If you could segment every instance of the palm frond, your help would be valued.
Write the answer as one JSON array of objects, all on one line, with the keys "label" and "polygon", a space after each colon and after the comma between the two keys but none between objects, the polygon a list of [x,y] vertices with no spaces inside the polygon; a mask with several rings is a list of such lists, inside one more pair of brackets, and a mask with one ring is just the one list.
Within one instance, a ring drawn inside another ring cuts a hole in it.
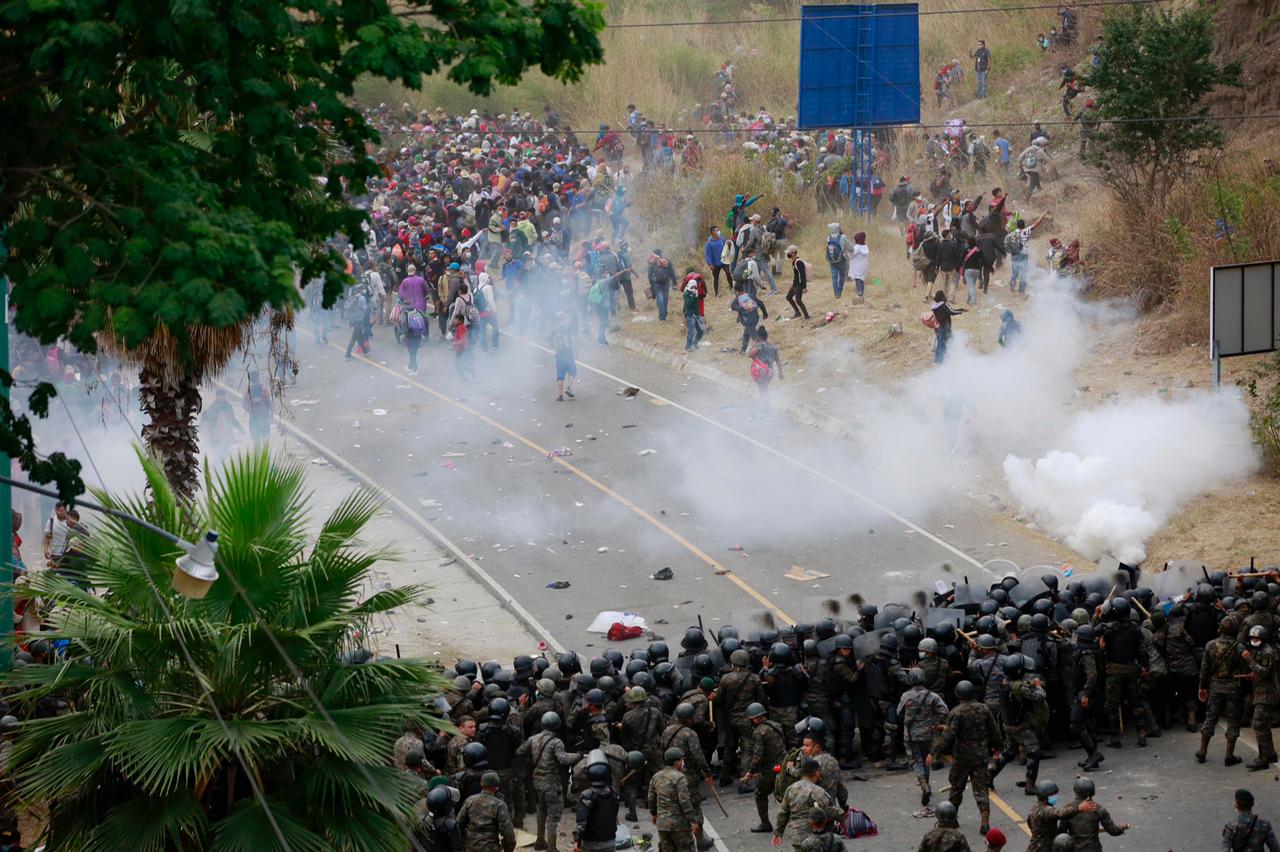
[{"label": "palm frond", "polygon": [[273,817],[294,852],[324,852],[327,848],[323,837],[311,830],[304,819],[293,813],[285,802],[277,798],[267,798],[270,816],[252,799],[242,799],[227,816],[212,825],[213,837],[212,851],[217,852],[283,852],[271,822]]},{"label": "palm frond", "polygon": [[161,852],[168,849],[203,848],[209,827],[207,817],[201,805],[188,790],[182,789],[163,797],[144,797],[128,800],[109,811],[95,835],[95,842],[103,849],[127,849],[133,852]]}]

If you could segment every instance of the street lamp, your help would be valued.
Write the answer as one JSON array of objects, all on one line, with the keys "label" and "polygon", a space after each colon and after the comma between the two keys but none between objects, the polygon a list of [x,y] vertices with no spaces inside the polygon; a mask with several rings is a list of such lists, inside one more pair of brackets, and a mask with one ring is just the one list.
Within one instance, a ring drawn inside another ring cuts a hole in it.
[{"label": "street lamp", "polygon": [[197,544],[193,545],[179,540],[178,544],[187,550],[187,555],[178,558],[175,565],[172,582],[173,590],[184,597],[194,600],[203,599],[218,577],[215,560],[218,544],[218,532],[210,530]]},{"label": "street lamp", "polygon": [[[218,544],[218,532],[209,530],[198,543],[193,544],[172,533],[145,520],[113,508],[107,507],[82,499],[75,499],[75,505],[122,520],[140,527],[182,548],[186,555],[179,557],[176,561],[171,585],[174,591],[188,599],[197,600],[203,599],[219,576],[216,569],[215,560]],[[0,475],[0,483],[56,499],[62,499],[58,492]],[[0,618],[0,630],[3,630],[3,618]]]}]

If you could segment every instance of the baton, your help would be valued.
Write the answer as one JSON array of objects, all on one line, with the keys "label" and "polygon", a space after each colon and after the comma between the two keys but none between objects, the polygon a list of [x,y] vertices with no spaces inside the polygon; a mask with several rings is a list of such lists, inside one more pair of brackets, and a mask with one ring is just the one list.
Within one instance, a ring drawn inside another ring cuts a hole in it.
[{"label": "baton", "polygon": [[714,781],[710,775],[706,775],[704,779],[719,807],[726,819],[728,819],[729,815],[720,797],[715,785]]}]

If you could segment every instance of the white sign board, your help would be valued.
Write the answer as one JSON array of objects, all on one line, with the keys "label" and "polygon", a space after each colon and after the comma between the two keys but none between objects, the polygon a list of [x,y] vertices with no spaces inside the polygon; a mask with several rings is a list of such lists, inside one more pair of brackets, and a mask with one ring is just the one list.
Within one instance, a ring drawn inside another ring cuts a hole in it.
[{"label": "white sign board", "polygon": [[1210,271],[1210,330],[1209,348],[1211,359],[1216,348],[1221,358],[1270,352],[1280,348],[1280,260],[1212,267]]}]

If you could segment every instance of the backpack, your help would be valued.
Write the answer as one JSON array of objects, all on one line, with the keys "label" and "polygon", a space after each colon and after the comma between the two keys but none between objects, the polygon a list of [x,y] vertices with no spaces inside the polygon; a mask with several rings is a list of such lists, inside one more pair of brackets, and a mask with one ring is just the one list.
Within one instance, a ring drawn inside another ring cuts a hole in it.
[{"label": "backpack", "polygon": [[840,836],[853,839],[878,835],[878,828],[874,821],[865,812],[853,807],[849,807],[836,823],[836,831]]},{"label": "backpack", "polygon": [[933,262],[925,252],[925,246],[937,237],[930,236],[932,231],[925,231],[923,237],[911,252],[910,258],[913,269],[918,271],[922,271],[928,268]]},{"label": "backpack", "polygon": [[464,300],[463,314],[464,320],[467,326],[473,325],[478,319],[478,311],[473,300]]},{"label": "backpack", "polygon": [[809,261],[801,259],[801,262],[804,267],[806,282],[811,282],[815,280],[816,271],[813,265]]},{"label": "backpack", "polygon": [[844,255],[838,238],[833,236],[828,238],[825,251],[826,258],[829,264],[838,264]]},{"label": "backpack", "polygon": [[587,300],[590,304],[598,306],[604,303],[604,292],[600,282],[593,283],[587,294]]},{"label": "backpack", "polygon": [[487,297],[485,296],[482,288],[478,287],[474,292],[474,303],[476,311],[488,311],[489,309]]},{"label": "backpack", "polygon": [[936,330],[940,327],[940,323],[936,316],[932,310],[925,310],[920,316],[920,320],[925,327],[932,330]]},{"label": "backpack", "polygon": [[421,311],[415,310],[410,310],[405,312],[407,319],[407,333],[416,337],[424,336],[427,331],[427,322],[426,317]]},{"label": "backpack", "polygon": [[732,276],[734,282],[741,283],[747,283],[750,279],[748,268],[747,259],[743,258],[733,267]]},{"label": "backpack", "polygon": [[1036,154],[1033,151],[1026,154],[1023,160],[1023,168],[1028,171],[1036,168],[1038,161]]},{"label": "backpack", "polygon": [[758,357],[751,361],[750,370],[752,379],[757,382],[766,382],[771,380],[772,371],[770,365]]},{"label": "backpack", "polygon": [[1021,236],[1016,230],[1007,234],[1004,239],[1004,248],[1007,254],[1012,255],[1022,254],[1024,248]]}]

